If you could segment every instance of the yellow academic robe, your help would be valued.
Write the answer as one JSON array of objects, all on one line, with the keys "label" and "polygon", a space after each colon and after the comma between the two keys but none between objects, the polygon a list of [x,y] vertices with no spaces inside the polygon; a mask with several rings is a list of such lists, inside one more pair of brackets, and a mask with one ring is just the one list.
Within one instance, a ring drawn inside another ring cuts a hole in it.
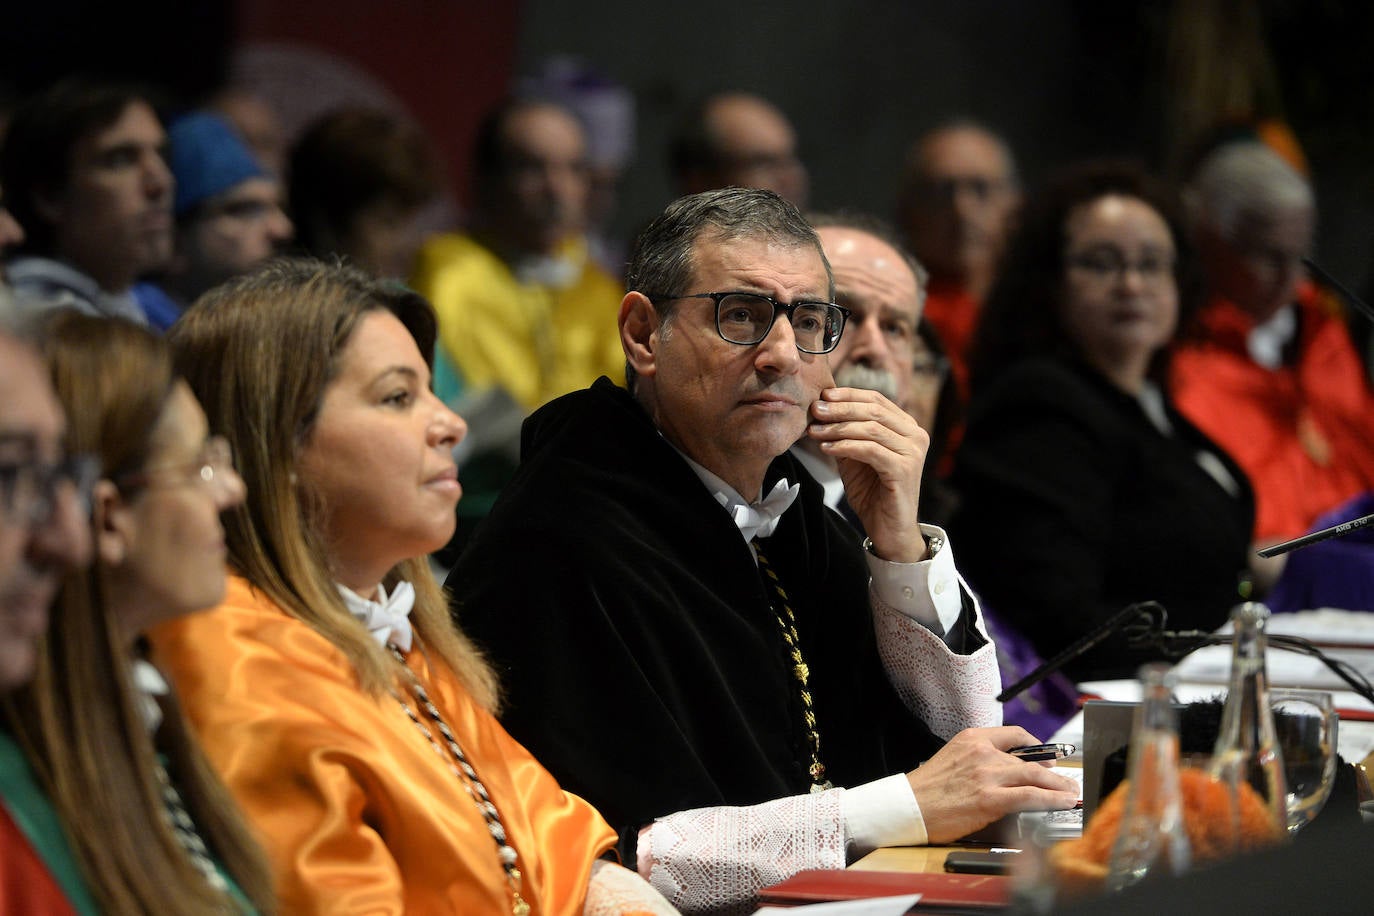
[{"label": "yellow academic robe", "polygon": [[451,233],[434,236],[421,248],[412,282],[413,287],[432,302],[438,316],[440,345],[470,388],[502,387],[529,412],[555,397],[589,386],[599,375],[623,379],[625,362],[618,331],[618,310],[624,291],[622,285],[590,259],[584,240],[571,237],[560,246],[559,257],[576,270],[576,277],[564,288],[519,280],[498,254],[467,235]]},{"label": "yellow academic robe", "polygon": [[[158,663],[171,677],[205,750],[252,823],[269,856],[283,913],[396,914],[511,913],[511,894],[486,822],[456,777],[392,696],[371,697],[358,689],[353,668],[326,638],[286,613],[240,578],[231,576],[225,602],[213,611],[183,617],[157,628],[151,636]],[[592,862],[615,845],[615,834],[590,804],[568,792],[472,698],[440,661],[428,664],[418,644],[407,658],[483,781],[499,811],[523,871],[523,896],[534,914],[581,914]]]}]

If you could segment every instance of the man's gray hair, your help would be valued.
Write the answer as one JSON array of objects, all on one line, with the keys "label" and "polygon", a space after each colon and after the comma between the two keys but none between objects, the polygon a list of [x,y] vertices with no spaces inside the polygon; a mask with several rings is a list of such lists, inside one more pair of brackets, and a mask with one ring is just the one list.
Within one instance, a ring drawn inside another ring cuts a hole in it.
[{"label": "man's gray hair", "polygon": [[813,247],[820,257],[827,275],[827,298],[834,298],[833,275],[816,232],[796,207],[771,191],[733,187],[702,192],[675,200],[637,237],[627,270],[626,288],[653,297],[660,315],[666,317],[671,311],[671,302],[662,298],[712,290],[688,290],[694,267],[693,255],[696,244],[704,239],[719,242],[743,240],[760,240],[786,247]]},{"label": "man's gray hair", "polygon": [[1196,170],[1186,192],[1186,199],[1193,222],[1205,221],[1225,238],[1231,238],[1244,218],[1270,218],[1315,206],[1313,191],[1309,182],[1271,148],[1259,142],[1246,140],[1224,144],[1204,158]]},{"label": "man's gray hair", "polygon": [[888,222],[871,214],[848,211],[841,211],[833,213],[811,213],[806,216],[814,229],[835,228],[863,232],[881,241],[898,252],[915,277],[917,289],[917,316],[923,315],[929,279],[929,273],[901,240]]}]

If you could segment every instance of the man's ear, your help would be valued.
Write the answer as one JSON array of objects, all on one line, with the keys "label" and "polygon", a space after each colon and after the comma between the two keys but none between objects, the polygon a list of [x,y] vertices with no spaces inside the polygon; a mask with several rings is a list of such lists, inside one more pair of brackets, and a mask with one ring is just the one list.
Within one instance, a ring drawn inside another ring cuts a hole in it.
[{"label": "man's ear", "polygon": [[637,377],[649,377],[654,374],[658,339],[656,332],[661,324],[656,307],[647,297],[638,292],[631,291],[625,295],[621,303],[618,320],[622,346],[628,363]]},{"label": "man's ear", "polygon": [[100,563],[109,567],[116,567],[123,563],[129,551],[132,532],[132,521],[128,504],[111,481],[102,479],[96,483],[92,493],[92,514],[96,556]]}]

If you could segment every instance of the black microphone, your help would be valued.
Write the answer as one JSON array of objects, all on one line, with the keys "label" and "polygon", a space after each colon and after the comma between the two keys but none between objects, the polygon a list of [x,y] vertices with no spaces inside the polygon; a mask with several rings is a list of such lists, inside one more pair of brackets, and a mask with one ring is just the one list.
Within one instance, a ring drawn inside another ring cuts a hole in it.
[{"label": "black microphone", "polygon": [[1157,602],[1149,601],[1129,605],[1000,693],[995,699],[1004,704],[1046,678],[1109,637],[1119,632],[1127,635],[1128,639],[1137,639],[1162,630],[1167,620],[1167,611]]},{"label": "black microphone", "polygon": [[[1158,627],[1138,628],[1127,631],[1128,646],[1137,649],[1151,649],[1170,659],[1178,659],[1203,646],[1232,644],[1234,637],[1229,634],[1214,634],[1198,630],[1178,631],[1164,630],[1162,624]],[[1374,703],[1374,688],[1360,670],[1343,660],[1328,656],[1307,639],[1283,634],[1267,634],[1267,645],[1316,658],[1364,699]]]},{"label": "black microphone", "polygon": [[1312,544],[1346,535],[1374,521],[1374,513],[1341,523],[1340,524],[1257,550],[1259,556],[1269,558],[1308,546]]},{"label": "black microphone", "polygon": [[[1257,550],[1259,557],[1270,558],[1326,540],[1343,536],[1374,521],[1374,515],[1369,515]],[[1335,291],[1369,321],[1374,322],[1374,307],[1369,306],[1333,276],[1307,257],[1302,257],[1302,262],[1319,281]]]}]

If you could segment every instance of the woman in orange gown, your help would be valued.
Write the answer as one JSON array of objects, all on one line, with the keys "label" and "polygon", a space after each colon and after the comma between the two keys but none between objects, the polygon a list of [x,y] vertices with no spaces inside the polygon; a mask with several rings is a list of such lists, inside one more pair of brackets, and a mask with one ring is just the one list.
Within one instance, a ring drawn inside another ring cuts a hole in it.
[{"label": "woman in orange gown", "polygon": [[166,625],[152,634],[157,656],[171,674],[208,753],[257,829],[272,862],[282,911],[294,913],[584,913],[672,912],[665,902],[632,872],[604,860],[616,835],[588,803],[568,793],[495,721],[496,678],[453,623],[424,557],[451,536],[460,491],[452,452],[467,428],[429,389],[436,320],[428,302],[399,286],[378,283],[353,270],[309,261],[281,261],[211,292],[184,315],[170,335],[179,366],[234,449],[250,496],[225,522],[232,575],[226,601],[214,611]]}]

